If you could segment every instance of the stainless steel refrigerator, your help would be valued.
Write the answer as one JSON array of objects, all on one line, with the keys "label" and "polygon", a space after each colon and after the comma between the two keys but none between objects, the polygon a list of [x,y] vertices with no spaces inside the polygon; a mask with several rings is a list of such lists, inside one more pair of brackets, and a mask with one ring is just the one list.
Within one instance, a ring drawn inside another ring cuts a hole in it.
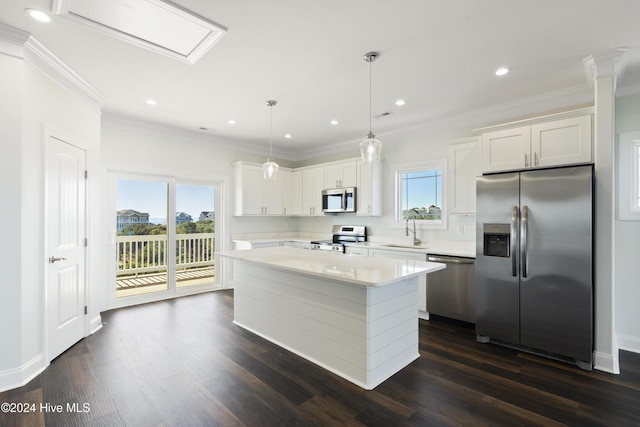
[{"label": "stainless steel refrigerator", "polygon": [[476,331],[479,342],[494,342],[576,364],[581,368],[590,370],[592,366],[593,326],[593,165],[579,166],[488,175],[477,178]]}]

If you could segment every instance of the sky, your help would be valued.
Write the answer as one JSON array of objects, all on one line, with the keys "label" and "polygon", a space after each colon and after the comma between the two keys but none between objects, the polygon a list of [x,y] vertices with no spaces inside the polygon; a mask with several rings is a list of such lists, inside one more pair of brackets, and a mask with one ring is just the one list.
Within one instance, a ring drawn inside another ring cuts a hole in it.
[{"label": "sky", "polygon": [[442,198],[441,189],[441,170],[428,170],[423,171],[404,173],[402,175],[403,209],[410,209],[415,207],[420,208],[427,208],[432,204],[441,207]]},{"label": "sky", "polygon": [[[168,198],[167,193],[168,184],[166,182],[134,180],[118,180],[117,187],[117,210],[132,209],[140,212],[149,213],[150,218],[159,218],[166,219],[167,205]],[[202,211],[214,211],[214,187],[205,185],[176,184],[176,212],[187,212],[196,222]]]}]

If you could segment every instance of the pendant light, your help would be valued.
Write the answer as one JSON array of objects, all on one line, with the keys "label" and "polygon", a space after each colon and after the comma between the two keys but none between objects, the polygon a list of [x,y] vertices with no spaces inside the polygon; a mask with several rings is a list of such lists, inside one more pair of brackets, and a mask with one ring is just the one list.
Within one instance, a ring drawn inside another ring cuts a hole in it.
[{"label": "pendant light", "polygon": [[277,174],[279,169],[279,165],[273,161],[272,156],[272,136],[273,130],[272,109],[278,102],[274,100],[265,101],[270,108],[270,135],[269,156],[267,160],[263,165],[263,171],[264,179],[271,180],[277,179]]},{"label": "pendant light", "polygon": [[376,136],[371,132],[372,106],[372,63],[376,60],[379,55],[377,52],[369,52],[364,55],[364,60],[369,63],[370,68],[369,105],[370,109],[369,110],[369,132],[366,138],[362,141],[359,144],[362,160],[364,162],[379,162],[380,160],[382,146],[382,142],[374,137]]}]

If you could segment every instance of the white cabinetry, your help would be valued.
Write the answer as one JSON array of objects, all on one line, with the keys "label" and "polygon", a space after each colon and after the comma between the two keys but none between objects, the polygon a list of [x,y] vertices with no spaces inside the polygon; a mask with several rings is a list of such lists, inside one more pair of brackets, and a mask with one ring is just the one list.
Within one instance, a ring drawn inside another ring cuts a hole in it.
[{"label": "white cabinetry", "polygon": [[357,184],[357,162],[353,159],[348,161],[325,164],[324,169],[324,188],[336,188],[355,187]]},{"label": "white cabinetry", "polygon": [[[368,252],[369,256],[373,256],[402,259],[411,259],[425,261],[427,260],[427,255],[423,253],[406,252],[400,251],[371,248]],[[427,306],[427,275],[419,276],[418,304],[419,316],[428,319]]]},{"label": "white cabinetry", "polygon": [[448,153],[448,182],[447,186],[448,192],[448,212],[452,214],[474,214],[476,211],[476,177],[481,175],[480,164],[480,149],[479,138],[473,137],[449,142]]},{"label": "white cabinetry", "polygon": [[369,252],[368,248],[363,247],[359,246],[346,246],[345,250],[345,254],[349,255],[358,256],[368,256]]},{"label": "white cabinetry", "polygon": [[277,180],[265,180],[261,166],[239,162],[234,164],[235,172],[236,197],[234,215],[283,215],[283,183],[280,172]]},{"label": "white cabinetry", "polygon": [[482,133],[482,170],[484,173],[531,168],[538,168],[562,165],[587,163],[592,161],[592,125],[591,114],[562,118],[563,114],[554,116],[556,120],[543,121],[539,119],[528,122],[520,122],[521,126]]},{"label": "white cabinetry", "polygon": [[357,215],[370,216],[382,215],[382,170],[380,162],[363,163],[355,159],[320,164],[294,169],[280,168],[277,180],[267,180],[263,179],[262,164],[243,162],[234,162],[234,178],[235,198],[234,215],[322,215],[322,190],[329,188],[344,187],[357,187]]},{"label": "white cabinetry", "polygon": [[302,213],[302,172],[298,171],[285,170],[281,170],[279,174],[282,181],[282,215],[298,215]]},{"label": "white cabinetry", "polygon": [[324,167],[314,167],[312,168],[304,169],[302,172],[302,215],[322,215],[322,198],[321,194],[324,187]]},{"label": "white cabinetry", "polygon": [[382,171],[381,162],[372,162],[370,163],[359,161],[357,163],[357,181],[356,185],[357,199],[357,215],[372,216],[379,216],[383,215],[383,204],[382,197],[383,193],[382,186]]}]

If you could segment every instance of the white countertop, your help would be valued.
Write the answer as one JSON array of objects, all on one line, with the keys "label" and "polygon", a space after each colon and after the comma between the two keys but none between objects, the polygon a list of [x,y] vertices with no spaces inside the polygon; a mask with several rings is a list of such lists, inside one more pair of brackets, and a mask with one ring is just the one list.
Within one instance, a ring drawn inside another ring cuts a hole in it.
[{"label": "white countertop", "polygon": [[[398,244],[381,240],[371,240],[364,243],[354,244],[360,246],[372,249],[379,249],[410,252],[417,253],[445,255],[472,258],[476,258],[476,249],[475,242],[471,241],[435,240],[428,240],[422,245],[415,246],[404,244]],[[330,235],[322,237],[299,236],[295,237],[278,236],[257,238],[242,238],[233,240],[234,244],[240,242],[247,244],[242,248],[250,248],[252,244],[256,245],[265,243],[294,242],[308,243],[313,240],[320,240],[331,239]]]},{"label": "white countertop", "polygon": [[383,286],[404,279],[415,277],[445,268],[445,264],[416,260],[409,260],[386,258],[374,258],[344,255],[321,251],[314,251],[285,247],[271,247],[246,250],[217,252],[216,255],[270,267],[280,270],[294,272],[364,286]]},{"label": "white countertop", "polygon": [[430,240],[423,244],[415,246],[410,245],[371,241],[366,242],[362,245],[371,249],[379,249],[400,251],[429,254],[434,255],[445,255],[472,258],[476,258],[476,251],[475,242],[461,241],[432,241]]}]

